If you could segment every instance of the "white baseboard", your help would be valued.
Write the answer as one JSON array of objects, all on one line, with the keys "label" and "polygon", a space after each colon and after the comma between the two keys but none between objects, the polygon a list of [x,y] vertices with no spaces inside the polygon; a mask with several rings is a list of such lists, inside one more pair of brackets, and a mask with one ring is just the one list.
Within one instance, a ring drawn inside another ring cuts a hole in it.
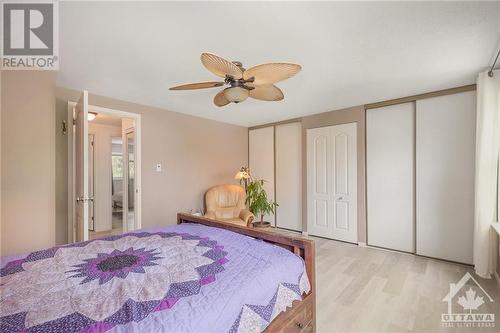
[{"label": "white baseboard", "polygon": [[302,235],[304,236],[308,236],[308,232],[306,231],[302,231]]},{"label": "white baseboard", "polygon": [[366,247],[366,245],[367,247],[366,242],[358,242],[358,246],[362,247]]},{"label": "white baseboard", "polygon": [[498,271],[495,271],[494,274],[495,279],[499,287],[500,287],[500,277]]}]

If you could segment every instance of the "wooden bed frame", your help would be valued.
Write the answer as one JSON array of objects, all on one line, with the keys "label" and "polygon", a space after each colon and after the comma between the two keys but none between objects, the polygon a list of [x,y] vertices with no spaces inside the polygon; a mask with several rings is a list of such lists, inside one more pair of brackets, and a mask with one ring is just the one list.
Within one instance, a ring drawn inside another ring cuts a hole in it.
[{"label": "wooden bed frame", "polygon": [[315,245],[313,240],[309,240],[301,237],[289,236],[260,228],[247,227],[183,213],[178,213],[177,218],[178,224],[185,223],[196,223],[228,230],[234,232],[263,240],[286,249],[298,255],[304,259],[307,273],[311,286],[311,291],[300,301],[294,301],[292,307],[285,312],[280,313],[269,325],[264,332],[271,333],[310,333],[316,331],[315,291]]}]

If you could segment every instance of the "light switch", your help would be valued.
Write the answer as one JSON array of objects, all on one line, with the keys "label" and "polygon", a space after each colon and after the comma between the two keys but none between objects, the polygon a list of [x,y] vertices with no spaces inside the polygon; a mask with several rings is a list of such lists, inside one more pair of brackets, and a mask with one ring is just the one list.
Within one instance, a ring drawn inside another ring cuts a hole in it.
[{"label": "light switch", "polygon": [[157,163],[156,166],[156,172],[161,172],[162,171],[162,167],[161,163]]}]

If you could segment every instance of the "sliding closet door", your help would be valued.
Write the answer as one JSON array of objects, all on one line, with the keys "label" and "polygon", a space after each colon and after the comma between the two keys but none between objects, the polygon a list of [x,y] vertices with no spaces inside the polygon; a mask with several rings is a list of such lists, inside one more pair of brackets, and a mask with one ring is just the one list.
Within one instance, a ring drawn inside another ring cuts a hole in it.
[{"label": "sliding closet door", "polygon": [[298,231],[302,231],[302,221],[301,217],[302,211],[301,181],[302,163],[301,152],[302,148],[301,135],[301,123],[292,123],[276,126],[275,132],[276,182],[276,200],[279,205],[276,212],[276,222],[278,227]]},{"label": "sliding closet door", "polygon": [[413,102],[374,109],[370,109],[366,111],[367,145],[367,240],[369,245],[409,252],[414,252],[414,123],[415,107]]},{"label": "sliding closet door", "polygon": [[475,92],[461,93],[417,101],[416,126],[416,162],[417,244],[417,254],[472,264],[474,197],[475,115]]},{"label": "sliding closet door", "polygon": [[332,238],[349,242],[357,243],[358,239],[357,234],[357,123],[348,123],[346,124],[331,126],[331,140],[333,149],[332,164],[333,195],[332,199],[333,211]]},{"label": "sliding closet door", "polygon": [[[251,174],[254,179],[261,179],[265,180],[264,188],[270,200],[274,200],[274,127],[268,127],[264,128],[249,130],[249,165]],[[275,219],[274,215],[264,216],[264,220],[270,222],[273,226],[275,223]],[[256,216],[256,220],[260,220],[260,216]]]}]

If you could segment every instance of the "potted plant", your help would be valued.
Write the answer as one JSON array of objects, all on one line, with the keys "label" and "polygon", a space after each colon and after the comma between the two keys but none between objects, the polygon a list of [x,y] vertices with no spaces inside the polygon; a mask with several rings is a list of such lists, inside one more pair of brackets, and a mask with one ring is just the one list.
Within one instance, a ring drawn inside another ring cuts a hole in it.
[{"label": "potted plant", "polygon": [[249,183],[247,187],[247,195],[246,202],[248,206],[250,211],[256,216],[260,216],[260,222],[254,222],[255,226],[268,226],[271,224],[263,220],[265,215],[270,214],[274,214],[277,206],[280,206],[275,202],[268,199],[267,194],[263,187],[264,185],[264,180],[254,180]]}]

